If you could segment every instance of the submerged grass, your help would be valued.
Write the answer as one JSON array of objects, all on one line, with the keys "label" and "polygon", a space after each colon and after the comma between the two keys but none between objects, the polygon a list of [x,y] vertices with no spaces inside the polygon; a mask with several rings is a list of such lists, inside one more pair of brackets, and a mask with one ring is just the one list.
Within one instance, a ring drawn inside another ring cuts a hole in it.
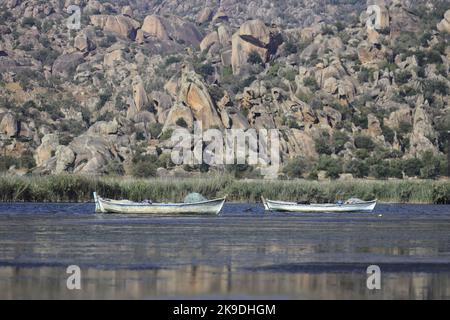
[{"label": "submerged grass", "polygon": [[450,204],[450,181],[414,180],[377,181],[369,180],[337,181],[320,182],[300,180],[287,181],[279,180],[275,181],[257,180],[237,180],[229,176],[218,175],[195,178],[138,179],[118,177],[92,177],[72,175],[57,175],[59,176],[31,177],[0,176],[0,202],[85,202],[92,201],[92,192],[97,191],[100,196],[117,199],[129,199],[135,201],[141,201],[145,199],[151,199],[155,201],[182,201],[186,195],[192,192],[198,192],[209,198],[221,197],[227,195],[230,201],[247,202],[259,202],[262,195],[270,199],[291,201],[306,200],[319,203],[330,202],[355,197],[367,200],[376,198],[383,202],[402,203],[421,203]]}]

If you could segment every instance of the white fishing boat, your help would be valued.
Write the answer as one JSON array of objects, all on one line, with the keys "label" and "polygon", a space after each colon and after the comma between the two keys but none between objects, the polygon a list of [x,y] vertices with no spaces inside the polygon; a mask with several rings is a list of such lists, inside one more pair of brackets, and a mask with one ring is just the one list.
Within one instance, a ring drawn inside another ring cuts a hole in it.
[{"label": "white fishing boat", "polygon": [[363,201],[359,199],[353,198],[345,202],[341,202],[333,204],[312,204],[295,202],[291,202],[277,201],[267,200],[262,196],[262,201],[264,205],[266,211],[291,212],[316,213],[332,213],[355,212],[372,212],[375,208],[378,200],[368,201]]},{"label": "white fishing boat", "polygon": [[127,200],[115,200],[100,198],[94,191],[94,198],[96,207],[95,210],[98,213],[138,214],[159,214],[163,215],[168,214],[187,214],[218,215],[222,209],[226,200],[226,196],[225,198],[188,203],[153,203],[148,201],[138,202],[134,202]]}]

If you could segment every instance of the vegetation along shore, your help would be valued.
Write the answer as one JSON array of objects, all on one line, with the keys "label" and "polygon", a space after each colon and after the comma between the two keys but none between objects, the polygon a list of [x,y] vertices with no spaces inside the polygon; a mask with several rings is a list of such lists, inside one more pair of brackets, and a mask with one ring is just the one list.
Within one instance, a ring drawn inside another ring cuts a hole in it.
[{"label": "vegetation along shore", "polygon": [[120,199],[124,198],[136,201],[147,199],[158,201],[182,201],[189,192],[198,192],[209,198],[213,198],[228,195],[229,201],[240,202],[259,202],[261,194],[268,198],[296,201],[305,200],[313,202],[331,202],[355,196],[367,200],[377,198],[382,202],[403,203],[450,204],[450,181],[426,180],[362,180],[340,181],[276,180],[271,181],[253,180],[238,180],[226,175],[179,179],[140,179],[117,177],[102,177],[94,178],[86,176],[68,175],[61,175],[40,177],[22,176],[0,176],[0,201],[5,202],[85,202],[92,201],[92,192],[96,191],[104,197]]}]

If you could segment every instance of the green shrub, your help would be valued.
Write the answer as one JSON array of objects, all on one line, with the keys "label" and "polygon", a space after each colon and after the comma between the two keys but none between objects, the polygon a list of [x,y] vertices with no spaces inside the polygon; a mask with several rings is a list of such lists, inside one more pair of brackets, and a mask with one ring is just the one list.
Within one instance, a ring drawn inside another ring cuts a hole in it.
[{"label": "green shrub", "polygon": [[157,138],[161,134],[163,126],[162,124],[158,123],[152,123],[151,125],[150,123],[149,129],[151,136],[153,139]]},{"label": "green shrub", "polygon": [[290,41],[286,41],[285,44],[285,48],[284,48],[286,53],[289,54],[294,54],[298,53],[298,47],[295,42]]},{"label": "green shrub", "polygon": [[410,177],[413,177],[420,176],[421,170],[423,166],[423,164],[421,160],[416,158],[412,158],[404,161],[403,165],[403,169],[406,175]]},{"label": "green shrub", "polygon": [[45,65],[47,65],[51,66],[59,55],[59,53],[58,52],[48,48],[44,48],[34,52],[32,55],[36,60],[38,60]]},{"label": "green shrub", "polygon": [[326,155],[325,155],[320,156],[320,157],[316,167],[316,170],[321,170],[326,171],[328,177],[332,179],[337,179],[343,171],[342,165],[338,158],[336,159]]},{"label": "green shrub", "polygon": [[38,19],[31,17],[25,17],[24,19],[23,17],[22,24],[21,22],[22,27],[30,27],[35,26],[39,29],[40,29],[41,25]]},{"label": "green shrub", "polygon": [[390,173],[389,166],[387,162],[385,161],[386,162],[379,163],[375,165],[373,165],[370,169],[370,174],[377,179],[385,179],[389,177]]},{"label": "green shrub", "polygon": [[205,78],[209,76],[213,75],[215,70],[211,63],[208,63],[204,64],[194,64],[194,68],[197,73],[201,75]]},{"label": "green shrub", "polygon": [[355,125],[360,127],[363,129],[367,129],[368,127],[368,119],[366,115],[362,114],[354,114],[352,120]]},{"label": "green shrub", "polygon": [[440,173],[441,162],[439,158],[434,156],[434,155],[431,151],[427,151],[422,155],[421,159],[423,167],[421,168],[420,173],[420,178],[425,179],[433,179],[437,178],[440,175],[441,171]]},{"label": "green shrub", "polygon": [[365,161],[362,161],[358,159],[356,159],[349,162],[346,167],[346,171],[347,173],[351,173],[355,178],[363,178],[368,176],[369,174],[369,167]]},{"label": "green shrub", "polygon": [[332,143],[334,147],[335,153],[337,154],[345,149],[345,144],[349,141],[349,137],[345,132],[339,131],[335,131],[333,135],[333,138]]},{"label": "green shrub", "polygon": [[117,175],[121,176],[125,174],[125,172],[122,163],[118,160],[112,160],[111,162],[110,160],[106,166],[105,173],[109,175]]},{"label": "green shrub", "polygon": [[304,172],[305,172],[306,164],[304,159],[299,157],[300,158],[295,158],[288,161],[288,162],[284,167],[282,171],[289,178],[301,178]]},{"label": "green shrub", "polygon": [[325,154],[326,155],[331,155],[333,152],[331,148],[330,137],[330,136],[327,131],[323,131],[319,136],[314,139],[316,150],[319,155]]},{"label": "green shrub", "polygon": [[99,41],[99,46],[103,48],[107,48],[109,47],[117,41],[117,38],[115,36],[111,35],[107,35],[106,37],[102,38],[100,42]]},{"label": "green shrub", "polygon": [[182,58],[178,56],[172,56],[168,57],[165,61],[165,65],[168,66],[173,64],[178,63],[182,61]]},{"label": "green shrub", "polygon": [[412,78],[412,74],[407,70],[405,70],[396,73],[395,78],[396,82],[401,85],[404,84],[408,83],[411,78]]},{"label": "green shrub", "polygon": [[365,149],[369,151],[373,151],[375,147],[375,144],[369,136],[363,135],[357,135],[354,140],[355,140],[355,147],[359,149]]},{"label": "green shrub", "polygon": [[395,134],[394,129],[393,131],[390,127],[383,125],[381,127],[383,135],[384,136],[386,141],[392,144],[394,142]]},{"label": "green shrub", "polygon": [[156,176],[156,171],[157,167],[156,167],[155,163],[144,161],[140,162],[138,162],[134,164],[133,163],[132,171],[132,175],[135,177],[143,178],[147,178]]},{"label": "green shrub", "polygon": [[264,62],[261,57],[257,51],[253,50],[254,51],[251,51],[248,57],[247,62],[254,65],[263,65],[264,63]]},{"label": "green shrub", "polygon": [[303,81],[304,85],[311,89],[313,91],[315,91],[319,89],[319,86],[315,78],[316,77],[311,76],[306,78]]}]

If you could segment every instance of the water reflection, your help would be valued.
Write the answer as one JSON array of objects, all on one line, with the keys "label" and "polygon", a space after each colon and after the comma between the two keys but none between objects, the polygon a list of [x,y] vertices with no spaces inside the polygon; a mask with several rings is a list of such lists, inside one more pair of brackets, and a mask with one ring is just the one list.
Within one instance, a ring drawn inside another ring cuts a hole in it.
[{"label": "water reflection", "polygon": [[366,275],[359,273],[287,273],[241,272],[228,267],[216,268],[205,266],[191,266],[182,268],[166,270],[162,269],[148,270],[100,270],[92,268],[82,269],[82,289],[78,291],[69,291],[66,287],[67,275],[64,268],[24,268],[6,267],[0,268],[0,299],[149,299],[182,298],[194,299],[209,298],[228,298],[292,299],[450,299],[450,274],[410,273],[383,273],[381,290],[370,291],[366,287]]},{"label": "water reflection", "polygon": [[[450,210],[444,206],[400,206],[395,210],[390,206],[381,206],[375,215],[265,215],[255,206],[252,214],[244,214],[240,205],[227,207],[225,215],[221,217],[178,217],[106,216],[87,214],[91,208],[82,208],[75,212],[64,211],[64,205],[40,205],[39,214],[34,214],[31,207],[19,205],[5,207],[0,204],[0,299],[32,298],[37,299],[82,299],[241,298],[351,299],[450,299]],[[82,269],[82,291],[70,291],[66,289],[66,266],[78,264]],[[372,264],[380,265],[382,272],[382,289],[378,291],[367,290],[365,268]]]}]

